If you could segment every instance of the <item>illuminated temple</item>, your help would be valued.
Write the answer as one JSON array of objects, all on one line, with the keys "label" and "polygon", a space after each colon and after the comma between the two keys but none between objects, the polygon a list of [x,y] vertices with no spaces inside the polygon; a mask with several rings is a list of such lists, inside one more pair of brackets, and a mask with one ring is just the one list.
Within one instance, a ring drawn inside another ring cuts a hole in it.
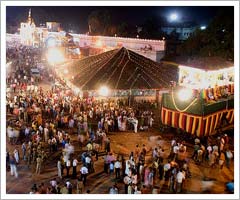
[{"label": "illuminated temple", "polygon": [[[102,36],[92,36],[85,34],[76,34],[68,33],[64,31],[60,31],[60,24],[56,22],[46,22],[47,26],[45,27],[37,27],[32,17],[31,8],[28,14],[28,18],[26,22],[22,22],[19,29],[20,33],[19,37],[14,34],[7,34],[7,41],[14,40],[24,45],[31,46],[42,46],[44,47],[49,39],[53,39],[58,46],[66,46],[66,40],[71,40],[74,45],[71,45],[71,48],[78,48],[78,53],[81,48],[81,52],[88,52],[87,55],[94,55],[108,51],[114,49],[124,47],[131,50],[152,60],[158,62],[162,59],[165,54],[165,40],[156,40],[133,38],[114,37]],[[56,25],[57,23],[58,27],[53,29],[51,27]]]}]

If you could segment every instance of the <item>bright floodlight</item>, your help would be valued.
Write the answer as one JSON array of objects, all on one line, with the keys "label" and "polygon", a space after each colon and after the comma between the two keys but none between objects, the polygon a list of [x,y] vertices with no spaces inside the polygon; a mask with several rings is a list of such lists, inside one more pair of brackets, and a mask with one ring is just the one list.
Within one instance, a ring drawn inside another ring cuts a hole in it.
[{"label": "bright floodlight", "polygon": [[206,28],[206,26],[201,26],[200,28],[201,30],[205,30]]},{"label": "bright floodlight", "polygon": [[185,101],[189,100],[192,96],[192,91],[189,89],[181,89],[180,91],[179,89],[178,96],[179,100],[184,101]]},{"label": "bright floodlight", "polygon": [[170,13],[170,20],[172,21],[176,21],[178,19],[178,15],[176,13],[172,13],[171,15]]},{"label": "bright floodlight", "polygon": [[59,49],[55,48],[52,48],[48,50],[47,57],[48,62],[53,65],[54,64],[55,64],[59,63],[64,62],[65,59],[63,54]]},{"label": "bright floodlight", "polygon": [[47,47],[55,47],[56,45],[56,40],[53,38],[49,38],[47,41]]},{"label": "bright floodlight", "polygon": [[104,96],[108,96],[109,92],[109,91],[108,87],[104,86],[102,86],[99,90],[99,95]]}]

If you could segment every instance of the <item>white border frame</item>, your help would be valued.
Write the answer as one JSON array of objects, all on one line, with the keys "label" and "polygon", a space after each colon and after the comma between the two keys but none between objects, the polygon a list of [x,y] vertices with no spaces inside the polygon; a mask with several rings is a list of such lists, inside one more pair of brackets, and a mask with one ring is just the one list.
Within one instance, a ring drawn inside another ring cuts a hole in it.
[{"label": "white border frame", "polygon": [[5,141],[1,145],[1,162],[4,170],[1,170],[1,199],[67,199],[130,199],[190,199],[208,199],[212,198],[219,199],[239,199],[239,159],[236,158],[239,156],[239,83],[239,14],[239,1],[58,1],[57,6],[234,6],[234,51],[235,81],[234,118],[234,146],[235,150],[234,175],[234,181],[235,194],[213,194],[209,195],[199,194],[180,194],[176,195],[172,194],[144,195],[105,195],[99,194],[91,195],[93,194],[81,195],[40,195],[18,194],[17,195],[11,194],[6,194],[6,172],[5,168],[6,164],[5,154],[6,150],[6,129],[4,125],[6,122],[6,71],[5,67],[6,63],[6,6],[56,6],[56,2],[57,1],[1,1],[1,42],[2,40],[1,50],[1,89],[1,141]]}]

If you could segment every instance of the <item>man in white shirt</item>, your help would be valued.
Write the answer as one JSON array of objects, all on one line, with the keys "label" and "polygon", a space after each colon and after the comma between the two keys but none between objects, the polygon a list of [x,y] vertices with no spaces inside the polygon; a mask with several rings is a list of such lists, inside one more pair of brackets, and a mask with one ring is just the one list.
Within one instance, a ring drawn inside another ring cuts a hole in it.
[{"label": "man in white shirt", "polygon": [[173,153],[174,157],[173,155],[173,160],[176,160],[178,156],[179,148],[178,144],[177,146],[176,144],[173,148]]},{"label": "man in white shirt", "polygon": [[86,166],[88,169],[89,171],[91,164],[91,158],[88,154],[85,158],[85,162]]},{"label": "man in white shirt", "polygon": [[72,164],[73,168],[73,170],[72,177],[75,178],[76,178],[77,174],[77,168],[78,160],[76,159],[74,159]]},{"label": "man in white shirt", "polygon": [[116,176],[116,179],[119,179],[120,177],[120,171],[122,167],[122,165],[120,161],[119,160],[115,160],[117,161],[114,163],[115,172]]},{"label": "man in white shirt", "polygon": [[69,173],[71,165],[71,161],[68,159],[66,163],[67,174],[67,178],[69,178]]},{"label": "man in white shirt", "polygon": [[182,184],[185,178],[185,176],[181,168],[180,171],[177,173],[176,178],[177,187],[176,192],[179,193],[182,191]]},{"label": "man in white shirt", "polygon": [[83,181],[84,186],[86,184],[86,180],[88,172],[88,168],[84,165],[83,165],[80,170],[82,179]]}]

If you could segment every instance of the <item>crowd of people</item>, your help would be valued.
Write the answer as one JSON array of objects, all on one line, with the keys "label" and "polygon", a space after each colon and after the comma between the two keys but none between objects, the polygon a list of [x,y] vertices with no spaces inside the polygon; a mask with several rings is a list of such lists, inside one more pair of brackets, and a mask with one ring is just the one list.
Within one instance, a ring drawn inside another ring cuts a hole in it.
[{"label": "crowd of people", "polygon": [[[32,76],[27,66],[37,66],[41,59],[39,51],[20,46],[16,49],[8,49],[7,58],[12,61],[11,69],[7,76],[7,84],[10,88],[6,96],[7,126],[7,132],[10,144],[16,146],[13,152],[7,151],[7,169],[18,179],[18,164],[21,162],[34,169],[36,175],[43,173],[50,155],[55,157],[52,162],[56,162],[56,177],[48,183],[34,184],[29,194],[66,194],[90,192],[86,187],[88,175],[95,172],[94,162],[98,161],[99,153],[103,152],[104,156],[103,163],[103,171],[111,177],[115,177],[116,183],[108,189],[110,194],[119,194],[119,187],[117,183],[123,182],[126,194],[160,193],[155,184],[156,180],[164,180],[168,186],[170,192],[180,193],[184,186],[184,181],[191,176],[188,164],[186,143],[182,141],[172,140],[170,154],[166,155],[165,149],[159,145],[151,148],[144,145],[137,144],[128,157],[114,154],[114,150],[111,146],[111,141],[109,137],[109,132],[131,131],[135,133],[147,130],[153,126],[154,118],[153,111],[144,106],[148,102],[140,103],[138,107],[129,107],[128,103],[122,100],[107,99],[103,100],[98,100],[93,97],[83,98],[73,93],[57,87],[52,87],[48,91],[40,87],[37,82],[44,78],[37,80]],[[227,137],[221,137],[218,148],[209,144],[201,144],[200,141],[195,142],[193,159],[200,163],[207,159],[212,167],[219,160],[222,168],[224,161],[229,166],[227,143]],[[80,148],[80,153],[76,155],[75,148]],[[75,135],[77,139],[77,147],[73,139]],[[57,80],[57,76],[48,78]],[[21,151],[17,146],[20,142]]]},{"label": "crowd of people", "polygon": [[[73,179],[77,177],[76,166],[80,163],[82,164],[81,171],[82,180],[84,185],[86,184],[86,174],[90,173],[94,171],[92,155],[96,155],[97,160],[99,150],[103,150],[108,154],[110,151],[110,141],[107,135],[110,132],[133,130],[136,132],[143,127],[152,126],[153,118],[152,112],[145,110],[134,110],[126,105],[126,102],[118,100],[96,100],[93,98],[82,98],[53,86],[50,90],[45,91],[37,85],[41,78],[38,81],[30,72],[31,67],[38,67],[41,59],[40,52],[36,49],[20,46],[16,48],[7,49],[7,58],[11,64],[8,72],[6,81],[8,89],[6,99],[6,109],[8,117],[7,122],[7,134],[9,138],[9,142],[14,145],[21,144],[21,154],[17,148],[12,152],[7,151],[7,167],[16,178],[18,177],[17,166],[20,161],[20,154],[21,158],[28,167],[35,167],[35,174],[43,173],[44,169],[44,164],[48,155],[57,152],[62,152],[58,160],[57,165],[59,178],[63,178],[63,172],[66,168],[66,177],[70,178],[70,167],[73,167],[72,174]],[[71,143],[71,135],[77,134],[79,146],[83,151],[81,157],[72,159],[71,155],[74,151],[74,147]],[[139,126],[137,117],[139,119]]]}]

